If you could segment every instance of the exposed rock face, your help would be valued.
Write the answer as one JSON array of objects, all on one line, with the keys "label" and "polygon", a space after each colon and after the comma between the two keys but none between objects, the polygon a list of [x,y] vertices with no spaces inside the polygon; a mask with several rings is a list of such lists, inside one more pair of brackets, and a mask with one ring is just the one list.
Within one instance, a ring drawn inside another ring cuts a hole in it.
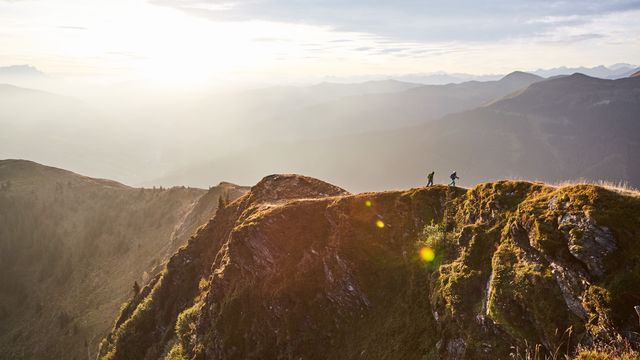
[{"label": "exposed rock face", "polygon": [[617,249],[613,235],[608,228],[597,226],[594,220],[581,214],[571,214],[567,213],[560,216],[558,222],[563,234],[568,241],[570,253],[584,264],[592,275],[597,276],[604,276],[604,261],[607,256]]},{"label": "exposed rock face", "polygon": [[[640,232],[640,200],[591,186],[577,186],[558,189],[525,182],[503,182],[484,184],[470,190],[440,186],[402,191],[351,195],[341,189],[317,180],[293,175],[275,175],[266,178],[218,214],[172,258],[162,276],[152,282],[129,304],[137,310],[125,315],[101,346],[103,359],[250,359],[399,358],[488,359],[505,358],[526,344],[541,344],[543,352],[599,341],[638,330],[638,323],[633,318],[640,282],[637,276],[640,251],[635,242]],[[425,246],[436,254],[420,258]]]}]

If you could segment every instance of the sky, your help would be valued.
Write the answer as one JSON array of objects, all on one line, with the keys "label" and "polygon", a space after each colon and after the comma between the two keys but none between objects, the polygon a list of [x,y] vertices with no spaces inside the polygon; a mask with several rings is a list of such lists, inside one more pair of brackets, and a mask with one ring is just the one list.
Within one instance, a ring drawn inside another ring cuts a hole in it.
[{"label": "sky", "polygon": [[488,74],[562,66],[591,66],[623,62],[640,63],[640,0],[588,1],[496,0],[481,1],[357,0],[77,0],[0,0],[0,66],[29,64],[48,74],[70,77],[103,78],[123,81],[143,78],[169,84],[194,84],[208,82],[296,80],[309,77],[444,72]]}]

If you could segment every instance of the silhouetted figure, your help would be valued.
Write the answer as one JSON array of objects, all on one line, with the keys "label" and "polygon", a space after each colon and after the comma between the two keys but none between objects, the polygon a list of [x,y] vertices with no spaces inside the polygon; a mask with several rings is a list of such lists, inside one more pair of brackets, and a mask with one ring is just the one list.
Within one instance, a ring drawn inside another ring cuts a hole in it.
[{"label": "silhouetted figure", "polygon": [[459,177],[458,177],[456,172],[455,171],[450,175],[451,183],[450,182],[449,186],[454,186],[454,187],[456,186],[455,181],[457,179],[459,179]]},{"label": "silhouetted figure", "polygon": [[428,181],[427,186],[431,186],[433,185],[434,173],[435,173],[433,170],[432,172],[428,174],[427,179],[428,177]]}]

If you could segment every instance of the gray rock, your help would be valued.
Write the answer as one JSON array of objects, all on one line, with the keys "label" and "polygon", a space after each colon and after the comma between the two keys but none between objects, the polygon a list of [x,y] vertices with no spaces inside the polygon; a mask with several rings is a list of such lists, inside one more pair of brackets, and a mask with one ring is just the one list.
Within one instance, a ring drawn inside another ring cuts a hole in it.
[{"label": "gray rock", "polygon": [[552,269],[553,276],[556,281],[568,308],[571,312],[581,319],[586,321],[588,319],[588,315],[582,305],[583,295],[589,284],[580,273],[573,271],[553,261],[550,265]]},{"label": "gray rock", "polygon": [[455,338],[448,341],[446,346],[447,352],[447,358],[452,360],[456,360],[463,359],[466,349],[466,345],[465,341],[461,338]]},{"label": "gray rock", "polygon": [[592,276],[599,277],[603,276],[605,271],[604,264],[604,258],[617,249],[613,233],[606,227],[598,226],[594,220],[581,213],[573,214],[567,213],[559,217],[558,224],[568,243],[569,252],[577,259],[586,265],[589,272]]}]

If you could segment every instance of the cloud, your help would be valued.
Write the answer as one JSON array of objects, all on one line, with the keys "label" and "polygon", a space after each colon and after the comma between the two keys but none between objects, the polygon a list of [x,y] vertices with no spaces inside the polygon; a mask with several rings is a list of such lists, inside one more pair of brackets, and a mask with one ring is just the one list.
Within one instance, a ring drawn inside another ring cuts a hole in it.
[{"label": "cloud", "polygon": [[601,34],[589,33],[584,34],[580,34],[572,35],[565,36],[559,39],[543,41],[544,42],[554,43],[559,44],[569,44],[579,42],[596,39],[601,39],[606,37],[605,35]]},{"label": "cloud", "polygon": [[384,48],[379,50],[379,53],[384,54],[398,53],[403,52],[407,50],[406,48]]},{"label": "cloud", "polygon": [[253,38],[252,41],[260,43],[275,43],[286,42],[290,41],[288,39],[272,37],[259,37],[257,38]]},{"label": "cloud", "polygon": [[366,33],[397,40],[412,41],[491,41],[521,37],[552,31],[555,27],[588,23],[593,16],[640,9],[640,0],[614,0],[610,1],[594,0],[490,0],[486,1],[468,0],[453,1],[447,0],[391,0],[306,0],[149,0],[153,4],[173,7],[189,13],[218,21],[236,21],[259,20],[326,26],[339,31]]},{"label": "cloud", "polygon": [[116,57],[126,58],[131,59],[146,59],[147,57],[142,55],[131,52],[123,51],[108,51],[104,53],[109,56]]},{"label": "cloud", "polygon": [[56,27],[60,29],[75,30],[88,30],[88,28],[87,27],[77,26],[58,26]]}]

